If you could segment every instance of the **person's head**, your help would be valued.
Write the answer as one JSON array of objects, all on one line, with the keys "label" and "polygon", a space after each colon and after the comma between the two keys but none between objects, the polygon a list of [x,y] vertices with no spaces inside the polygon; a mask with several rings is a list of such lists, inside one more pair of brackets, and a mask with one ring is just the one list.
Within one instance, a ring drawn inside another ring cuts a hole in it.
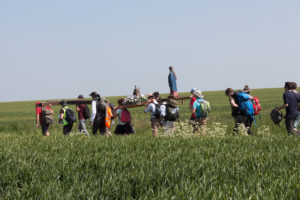
[{"label": "person's head", "polygon": [[249,94],[251,91],[250,87],[247,85],[245,85],[243,91],[244,92]]},{"label": "person's head", "polygon": [[159,93],[158,91],[157,91],[153,93],[154,98],[157,99],[158,99],[160,94]]},{"label": "person's head", "polygon": [[154,99],[154,96],[151,92],[148,96],[149,101],[150,100]]},{"label": "person's head", "polygon": [[66,101],[64,100],[63,99],[60,103],[62,107],[64,107],[68,105]]},{"label": "person's head", "polygon": [[190,93],[192,93],[196,91],[197,89],[196,88],[192,88],[190,91]]},{"label": "person's head", "polygon": [[293,86],[293,90],[296,90],[297,88],[297,83],[296,82],[292,82]]},{"label": "person's head", "polygon": [[38,103],[37,101],[35,106],[37,107],[41,107],[43,105],[39,102]]},{"label": "person's head", "polygon": [[291,82],[285,82],[285,83],[284,87],[286,91],[289,90],[293,90],[293,83]]},{"label": "person's head", "polygon": [[96,92],[94,91],[90,93],[89,96],[91,96],[93,100],[101,101],[100,100],[100,95]]},{"label": "person's head", "polygon": [[173,66],[169,66],[169,70],[172,71],[173,71]]},{"label": "person's head", "polygon": [[227,88],[225,91],[225,95],[228,96],[232,96],[234,94],[234,90],[231,88]]},{"label": "person's head", "polygon": [[78,99],[84,99],[84,97],[81,93],[78,97]]},{"label": "person's head", "polygon": [[197,90],[192,93],[195,98],[202,98],[205,96],[201,94],[203,93],[199,90]]},{"label": "person's head", "polygon": [[123,105],[124,101],[124,98],[120,98],[120,100],[119,98],[117,102],[119,106]]}]

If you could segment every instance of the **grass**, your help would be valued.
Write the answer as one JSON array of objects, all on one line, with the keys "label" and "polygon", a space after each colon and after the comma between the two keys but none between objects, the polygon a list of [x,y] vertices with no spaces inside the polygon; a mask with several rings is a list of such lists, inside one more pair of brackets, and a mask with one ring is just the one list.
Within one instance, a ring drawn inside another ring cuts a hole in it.
[{"label": "grass", "polygon": [[[34,127],[34,102],[0,103],[0,199],[7,199],[300,199],[300,162],[300,138],[287,136],[284,128],[274,126],[269,119],[269,113],[273,107],[282,105],[282,89],[264,89],[252,91],[254,95],[260,98],[263,109],[261,115],[262,121],[258,120],[258,128],[265,127],[270,129],[268,134],[249,136],[232,136],[233,120],[230,114],[229,102],[223,91],[209,92],[204,92],[206,99],[210,101],[213,110],[209,115],[208,126],[215,126],[215,121],[227,126],[225,136],[221,137],[180,137],[163,137],[155,138],[151,136],[149,114],[143,114],[143,108],[130,109],[136,133],[128,137],[116,136],[107,138],[100,136],[87,137],[79,135],[63,136],[62,127],[58,124],[53,125],[50,130],[50,137],[41,137],[41,130]],[[189,118],[188,101],[179,107],[182,121]],[[116,103],[117,97],[111,97],[111,101]],[[60,108],[54,107],[57,115]],[[254,132],[259,133],[255,127]]]}]

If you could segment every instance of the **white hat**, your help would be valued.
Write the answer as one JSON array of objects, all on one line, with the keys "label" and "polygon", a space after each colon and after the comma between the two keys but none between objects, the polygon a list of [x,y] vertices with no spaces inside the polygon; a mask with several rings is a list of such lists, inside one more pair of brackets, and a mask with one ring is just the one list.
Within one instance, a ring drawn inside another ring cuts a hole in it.
[{"label": "white hat", "polygon": [[202,98],[205,96],[201,94],[203,93],[199,90],[195,90],[193,93],[193,95],[198,96],[196,97]]}]

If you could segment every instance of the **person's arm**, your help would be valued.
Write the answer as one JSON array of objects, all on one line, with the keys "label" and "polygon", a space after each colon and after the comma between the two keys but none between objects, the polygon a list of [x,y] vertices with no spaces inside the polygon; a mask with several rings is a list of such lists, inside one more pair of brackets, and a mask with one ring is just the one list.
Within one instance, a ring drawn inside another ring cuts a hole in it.
[{"label": "person's arm", "polygon": [[80,105],[76,105],[76,111],[79,112],[80,110]]},{"label": "person's arm", "polygon": [[193,108],[192,110],[192,114],[195,115],[196,111],[196,108]]},{"label": "person's arm", "polygon": [[196,100],[193,104],[192,114],[195,115],[197,106],[196,104]]},{"label": "person's arm", "polygon": [[90,123],[93,123],[94,120],[96,115],[97,110],[96,109],[96,101],[92,101],[92,110],[91,114]]},{"label": "person's arm", "polygon": [[278,111],[282,109],[287,108],[289,104],[289,99],[285,93],[283,96],[283,98],[284,104],[277,108],[276,110]]},{"label": "person's arm", "polygon": [[39,114],[36,114],[36,127],[39,128],[39,122],[40,118],[39,120]]},{"label": "person's arm", "polygon": [[230,102],[231,106],[237,108],[238,107],[238,103],[237,105],[232,97],[230,97]]},{"label": "person's arm", "polygon": [[279,107],[275,109],[278,111],[287,107],[288,107],[288,104],[284,104]]},{"label": "person's arm", "polygon": [[146,113],[149,112],[151,107],[150,108],[150,104],[146,104],[144,112]]}]

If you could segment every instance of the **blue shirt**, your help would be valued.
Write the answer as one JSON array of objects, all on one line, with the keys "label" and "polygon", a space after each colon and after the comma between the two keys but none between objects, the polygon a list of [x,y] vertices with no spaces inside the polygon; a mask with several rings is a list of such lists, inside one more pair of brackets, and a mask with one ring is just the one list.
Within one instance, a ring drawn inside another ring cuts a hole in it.
[{"label": "blue shirt", "polygon": [[196,117],[200,117],[201,118],[202,117],[200,112],[201,108],[201,105],[199,101],[203,100],[201,99],[203,98],[198,98],[194,101],[193,105],[193,109],[196,109],[195,115]]}]

